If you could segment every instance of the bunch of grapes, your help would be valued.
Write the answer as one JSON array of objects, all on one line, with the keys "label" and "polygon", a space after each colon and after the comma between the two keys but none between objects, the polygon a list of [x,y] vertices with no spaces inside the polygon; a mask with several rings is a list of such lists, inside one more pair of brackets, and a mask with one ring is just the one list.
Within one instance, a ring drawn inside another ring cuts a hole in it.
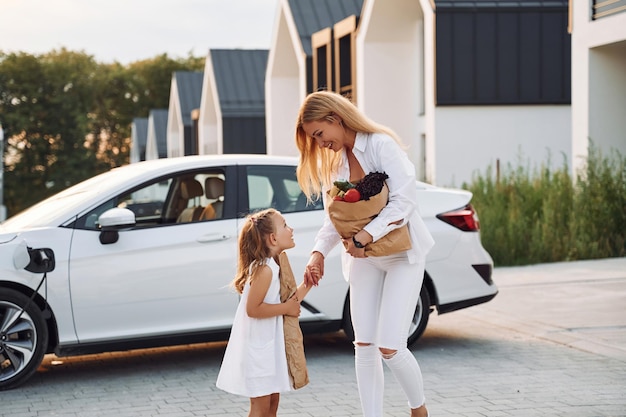
[{"label": "bunch of grapes", "polygon": [[362,200],[369,200],[372,196],[376,195],[381,192],[385,181],[388,177],[387,173],[373,172],[368,174],[360,181],[354,186],[360,193]]}]

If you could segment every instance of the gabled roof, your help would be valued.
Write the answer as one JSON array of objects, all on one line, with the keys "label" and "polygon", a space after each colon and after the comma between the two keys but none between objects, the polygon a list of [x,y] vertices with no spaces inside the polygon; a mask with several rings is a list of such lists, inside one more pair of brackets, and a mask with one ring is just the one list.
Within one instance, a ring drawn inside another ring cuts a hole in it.
[{"label": "gabled roof", "polygon": [[243,116],[258,116],[263,117],[265,113],[265,77],[268,55],[268,50],[242,50],[210,49],[211,59],[222,117]]},{"label": "gabled roof", "polygon": [[191,125],[191,111],[200,107],[203,79],[203,72],[175,71],[174,76],[177,87],[181,114],[184,125]]},{"label": "gabled roof", "polygon": [[303,49],[307,56],[312,56],[311,35],[324,28],[331,27],[336,23],[352,15],[360,16],[363,4],[363,0],[288,0],[289,5],[302,45]]},{"label": "gabled roof", "polygon": [[150,117],[153,123],[154,132],[158,151],[158,158],[167,158],[167,133],[168,111],[167,109],[154,109],[150,111]]}]

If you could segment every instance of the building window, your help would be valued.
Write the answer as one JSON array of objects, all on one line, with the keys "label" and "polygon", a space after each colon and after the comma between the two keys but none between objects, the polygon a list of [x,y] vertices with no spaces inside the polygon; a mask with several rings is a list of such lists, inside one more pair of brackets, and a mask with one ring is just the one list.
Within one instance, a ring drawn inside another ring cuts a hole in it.
[{"label": "building window", "polygon": [[313,91],[328,90],[333,90],[333,73],[332,32],[331,28],[325,28],[313,34],[311,39],[312,43],[313,57],[312,56],[313,70]]},{"label": "building window", "polygon": [[333,26],[334,42],[335,70],[335,91],[350,98],[354,102],[356,102],[356,66],[355,43],[357,24],[357,17],[352,15],[337,23]]}]

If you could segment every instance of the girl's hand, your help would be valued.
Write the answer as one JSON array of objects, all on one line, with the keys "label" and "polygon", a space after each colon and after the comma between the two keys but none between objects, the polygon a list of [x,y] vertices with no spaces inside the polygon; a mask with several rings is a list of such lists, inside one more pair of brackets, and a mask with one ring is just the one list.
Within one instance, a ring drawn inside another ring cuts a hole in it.
[{"label": "girl's hand", "polygon": [[287,308],[285,315],[296,317],[299,317],[301,310],[300,302],[296,294],[295,294],[284,303]]}]

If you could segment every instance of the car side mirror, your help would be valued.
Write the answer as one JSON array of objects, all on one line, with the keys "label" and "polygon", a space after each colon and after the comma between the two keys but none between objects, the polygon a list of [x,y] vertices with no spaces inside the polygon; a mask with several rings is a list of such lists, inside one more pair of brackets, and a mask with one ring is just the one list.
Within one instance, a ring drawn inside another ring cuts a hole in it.
[{"label": "car side mirror", "polygon": [[131,210],[124,208],[113,208],[106,211],[98,218],[98,222],[101,232],[99,237],[101,244],[109,244],[117,242],[119,235],[118,231],[124,229],[135,227],[136,221],[135,215]]}]

